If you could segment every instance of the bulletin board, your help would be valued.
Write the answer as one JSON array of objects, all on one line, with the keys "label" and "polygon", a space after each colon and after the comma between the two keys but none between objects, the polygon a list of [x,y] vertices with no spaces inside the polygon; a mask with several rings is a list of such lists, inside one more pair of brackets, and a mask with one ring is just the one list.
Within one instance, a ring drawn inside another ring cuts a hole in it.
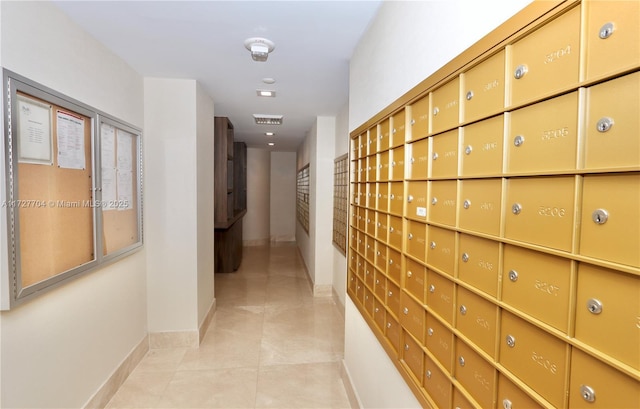
[{"label": "bulletin board", "polygon": [[6,199],[1,203],[7,222],[9,272],[7,277],[2,276],[4,290],[0,299],[0,308],[8,309],[58,286],[71,279],[124,256],[142,246],[141,131],[89,106],[4,69],[3,79],[5,191]]}]

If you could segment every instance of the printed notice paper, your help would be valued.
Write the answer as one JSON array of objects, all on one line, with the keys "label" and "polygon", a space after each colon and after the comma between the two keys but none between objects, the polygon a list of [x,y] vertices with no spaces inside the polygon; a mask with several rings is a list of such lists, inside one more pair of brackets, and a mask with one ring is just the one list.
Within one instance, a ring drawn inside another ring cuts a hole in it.
[{"label": "printed notice paper", "polygon": [[52,155],[51,106],[25,97],[21,95],[17,95],[18,109],[18,162],[52,165]]},{"label": "printed notice paper", "polygon": [[117,169],[120,171],[127,171],[131,172],[133,170],[132,153],[132,147],[133,135],[118,128],[117,133]]},{"label": "printed notice paper", "polygon": [[101,168],[115,168],[116,164],[115,163],[116,158],[115,155],[115,128],[108,124],[103,123],[101,126]]},{"label": "printed notice paper", "polygon": [[133,193],[132,172],[118,169],[117,174],[117,187],[118,203],[122,203],[124,206],[118,206],[118,210],[127,210],[133,208]]},{"label": "printed notice paper", "polygon": [[76,169],[86,169],[84,138],[84,119],[69,113],[57,111],[57,135],[58,157],[58,165],[61,168]]}]

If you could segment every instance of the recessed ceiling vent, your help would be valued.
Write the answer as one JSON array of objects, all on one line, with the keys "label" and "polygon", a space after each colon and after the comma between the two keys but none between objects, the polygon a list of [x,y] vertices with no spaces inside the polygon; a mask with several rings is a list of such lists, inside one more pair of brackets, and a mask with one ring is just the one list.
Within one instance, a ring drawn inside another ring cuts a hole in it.
[{"label": "recessed ceiling vent", "polygon": [[283,115],[278,115],[258,114],[253,114],[254,119],[256,124],[261,125],[281,125],[282,123]]}]

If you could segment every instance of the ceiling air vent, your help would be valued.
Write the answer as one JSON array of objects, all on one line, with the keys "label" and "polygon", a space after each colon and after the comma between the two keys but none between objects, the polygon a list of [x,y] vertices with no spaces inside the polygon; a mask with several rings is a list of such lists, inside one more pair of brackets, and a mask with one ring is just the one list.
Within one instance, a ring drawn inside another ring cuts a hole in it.
[{"label": "ceiling air vent", "polygon": [[283,116],[281,115],[256,114],[253,114],[256,124],[263,125],[281,125]]}]

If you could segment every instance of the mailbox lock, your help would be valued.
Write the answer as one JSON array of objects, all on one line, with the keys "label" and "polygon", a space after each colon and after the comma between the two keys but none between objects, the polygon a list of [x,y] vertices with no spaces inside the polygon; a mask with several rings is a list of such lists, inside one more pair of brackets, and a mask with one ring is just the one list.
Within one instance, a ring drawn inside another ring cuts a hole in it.
[{"label": "mailbox lock", "polygon": [[394,161],[392,161],[392,166],[396,167],[394,166],[396,166],[396,162]]},{"label": "mailbox lock", "polygon": [[380,192],[378,195],[378,198],[381,198],[382,196],[382,195]]},{"label": "mailbox lock", "polygon": [[462,257],[463,262],[468,262],[469,258],[469,254],[468,253],[464,253],[463,252]]},{"label": "mailbox lock", "polygon": [[608,212],[604,209],[596,209],[592,214],[592,220],[597,224],[605,224],[608,219]]},{"label": "mailbox lock", "polygon": [[436,288],[435,289],[435,285],[431,284],[429,288],[430,293],[434,293]]},{"label": "mailbox lock", "polygon": [[410,162],[412,164],[415,162],[415,158],[413,157],[411,157]]},{"label": "mailbox lock", "polygon": [[416,119],[412,119],[410,123],[412,127],[414,125],[416,121],[414,120]]},{"label": "mailbox lock", "polygon": [[412,277],[412,272],[411,271],[407,271],[407,277],[410,278]]},{"label": "mailbox lock", "polygon": [[406,306],[403,310],[403,312],[406,316],[407,314],[408,316],[409,310]]},{"label": "mailbox lock", "polygon": [[433,161],[434,160],[437,160],[439,156],[437,152],[434,152],[432,156]]},{"label": "mailbox lock", "polygon": [[407,200],[408,203],[411,203],[413,200],[414,199],[412,195],[408,195]]},{"label": "mailbox lock", "polygon": [[512,205],[512,213],[516,215],[520,214],[522,210],[522,206],[518,203],[516,203]]},{"label": "mailbox lock", "polygon": [[437,116],[437,115],[439,112],[439,108],[437,107],[436,106],[433,110],[433,115],[436,116]]},{"label": "mailbox lock", "polygon": [[439,200],[435,197],[433,197],[431,203],[432,205],[436,205],[438,201]]},{"label": "mailbox lock", "polygon": [[391,200],[395,199],[395,195],[394,194],[390,194],[390,199],[393,199]]},{"label": "mailbox lock", "polygon": [[391,291],[389,291],[388,294],[389,297],[393,296],[393,292]]},{"label": "mailbox lock", "polygon": [[467,200],[464,201],[463,204],[464,209],[468,209],[470,207],[471,203],[471,201],[467,199]]},{"label": "mailbox lock", "polygon": [[381,252],[379,251],[378,250],[376,254],[379,256],[381,255]]},{"label": "mailbox lock", "polygon": [[376,285],[379,285],[380,284],[380,280],[378,279],[376,279]]},{"label": "mailbox lock", "polygon": [[474,95],[473,91],[468,91],[466,94],[466,98],[467,100],[471,100],[472,99]]},{"label": "mailbox lock", "polygon": [[605,24],[600,28],[599,35],[600,39],[606,39],[610,37],[613,34],[614,30],[614,26],[612,22],[609,22]]},{"label": "mailbox lock", "polygon": [[587,307],[588,309],[591,313],[596,315],[601,313],[603,308],[603,305],[601,301],[597,299],[593,298],[587,301]]},{"label": "mailbox lock", "polygon": [[431,328],[427,328],[429,329],[427,331],[429,336],[432,336],[434,332],[435,331]]},{"label": "mailbox lock", "polygon": [[390,232],[394,232],[394,228],[392,227],[390,227],[389,230]]},{"label": "mailbox lock", "polygon": [[412,240],[413,236],[410,232],[408,235],[408,239],[411,240]]},{"label": "mailbox lock", "polygon": [[614,124],[614,122],[612,118],[606,117],[602,117],[597,123],[596,127],[599,132],[603,133],[609,131]]},{"label": "mailbox lock", "polygon": [[595,394],[595,390],[591,387],[586,385],[581,385],[580,388],[580,393],[584,400],[588,402],[594,402],[596,398]]},{"label": "mailbox lock", "polygon": [[465,361],[464,357],[460,356],[458,359],[458,361],[461,367],[464,367],[465,365]]},{"label": "mailbox lock", "polygon": [[383,165],[381,164],[379,164],[378,168],[379,166],[379,169],[382,169]]},{"label": "mailbox lock", "polygon": [[506,342],[509,347],[513,348],[515,345],[515,339],[512,335],[508,335],[506,338]]},{"label": "mailbox lock", "polygon": [[410,345],[406,344],[404,346],[405,351],[408,351],[409,350],[409,346]]},{"label": "mailbox lock", "polygon": [[431,371],[429,370],[427,370],[425,374],[428,380],[429,379],[430,379],[432,375]]},{"label": "mailbox lock", "polygon": [[377,307],[375,307],[375,313],[378,313],[379,312],[379,308]]},{"label": "mailbox lock", "polygon": [[392,132],[394,135],[397,131],[396,128],[393,128]]},{"label": "mailbox lock", "polygon": [[518,275],[517,271],[513,270],[510,270],[509,273],[509,278],[512,282],[516,282],[518,279]]},{"label": "mailbox lock", "polygon": [[389,265],[392,265],[393,264],[393,260],[391,258],[389,261]]},{"label": "mailbox lock", "polygon": [[517,147],[521,146],[523,144],[525,139],[524,138],[522,135],[517,135],[514,139],[514,145]]},{"label": "mailbox lock", "polygon": [[377,227],[381,227],[381,222],[378,222],[377,225]]},{"label": "mailbox lock", "polygon": [[503,409],[512,409],[512,402],[508,399],[504,399],[502,403],[503,407]]},{"label": "mailbox lock", "polygon": [[473,146],[470,145],[466,146],[465,151],[466,155],[470,155],[472,151],[472,147]]},{"label": "mailbox lock", "polygon": [[391,322],[388,322],[386,326],[388,327],[386,328],[391,328],[392,326]]},{"label": "mailbox lock", "polygon": [[461,315],[466,315],[467,311],[467,310],[466,306],[462,305],[461,305],[459,310],[460,310]]},{"label": "mailbox lock", "polygon": [[528,71],[528,67],[525,65],[518,65],[520,66],[516,67],[514,74],[514,77],[517,79],[521,79]]},{"label": "mailbox lock", "polygon": [[430,247],[431,249],[435,249],[436,247],[436,243],[435,241],[431,241],[430,243]]}]

